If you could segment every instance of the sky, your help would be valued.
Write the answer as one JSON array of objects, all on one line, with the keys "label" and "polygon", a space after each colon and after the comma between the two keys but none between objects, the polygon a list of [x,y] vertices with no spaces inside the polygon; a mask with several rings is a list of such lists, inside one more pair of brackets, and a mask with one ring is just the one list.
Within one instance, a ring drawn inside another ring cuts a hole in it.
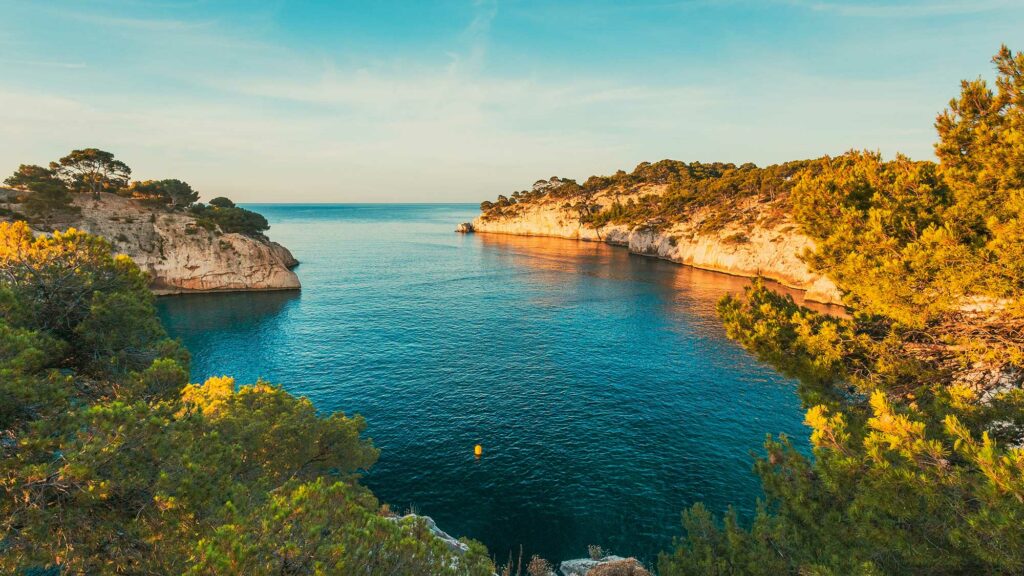
[{"label": "sky", "polygon": [[350,1],[122,0],[0,0],[0,176],[25,163],[44,164],[76,148],[99,147],[131,165],[137,179],[180,178],[206,197],[227,196],[241,202],[475,202],[529,187],[535,180],[556,175],[580,180],[660,159],[770,163],[863,149],[933,159],[934,117],[958,91],[961,79],[994,76],[990,59],[1002,43],[1024,51],[1024,0],[667,0],[542,2],[531,0]]}]

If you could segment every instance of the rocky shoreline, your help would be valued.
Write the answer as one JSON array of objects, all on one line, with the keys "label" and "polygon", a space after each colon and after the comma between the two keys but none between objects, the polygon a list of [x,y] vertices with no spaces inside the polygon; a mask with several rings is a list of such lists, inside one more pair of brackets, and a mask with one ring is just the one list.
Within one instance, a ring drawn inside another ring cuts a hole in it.
[{"label": "rocky shoreline", "polygon": [[[614,555],[600,553],[598,558],[583,558],[566,560],[561,562],[547,576],[650,576],[650,572],[645,569],[641,563],[634,558],[625,558]],[[444,543],[451,550],[459,554],[466,554],[469,549],[467,545],[439,528],[434,520],[428,516],[412,514],[394,517],[394,521],[403,521],[409,519],[422,519],[433,537]]]},{"label": "rocky shoreline", "polygon": [[540,236],[602,242],[627,248],[632,253],[659,258],[702,269],[746,277],[763,277],[803,292],[805,301],[827,304],[842,304],[842,296],[835,284],[825,276],[811,271],[799,256],[814,246],[813,241],[799,232],[797,227],[785,217],[771,224],[746,225],[730,223],[713,232],[704,232],[693,222],[686,221],[663,227],[629,227],[622,225],[610,225],[595,229],[585,226],[552,201],[526,204],[514,217],[495,218],[482,214],[470,223],[463,223],[456,231],[527,236]]},{"label": "rocky shoreline", "polygon": [[[598,558],[583,558],[566,560],[559,563],[557,569],[553,569],[547,576],[650,576],[650,572],[646,570],[640,562],[633,558],[624,558],[619,556],[601,553]],[[467,545],[439,528],[434,520],[428,516],[412,514],[394,517],[394,521],[403,521],[409,519],[422,519],[434,538],[442,542],[451,550],[459,554],[466,554],[469,549]]]}]

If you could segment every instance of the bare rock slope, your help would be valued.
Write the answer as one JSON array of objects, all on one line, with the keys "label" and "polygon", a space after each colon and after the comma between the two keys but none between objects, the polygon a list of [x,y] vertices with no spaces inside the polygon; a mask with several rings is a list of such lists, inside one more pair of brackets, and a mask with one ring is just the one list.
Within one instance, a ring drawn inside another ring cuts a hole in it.
[{"label": "bare rock slope", "polygon": [[221,233],[198,226],[194,218],[185,213],[156,210],[137,201],[110,194],[104,194],[97,200],[83,196],[76,199],[75,204],[82,210],[79,215],[55,227],[74,227],[103,237],[112,243],[116,251],[127,255],[152,277],[152,290],[158,294],[194,292],[300,289],[300,281],[292,269],[298,262],[287,249],[279,244],[235,233]]}]

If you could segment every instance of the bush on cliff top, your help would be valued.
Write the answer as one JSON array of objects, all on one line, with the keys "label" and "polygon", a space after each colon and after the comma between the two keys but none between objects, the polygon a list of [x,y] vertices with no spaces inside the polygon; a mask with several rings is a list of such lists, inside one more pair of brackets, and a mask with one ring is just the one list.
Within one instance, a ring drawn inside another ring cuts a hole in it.
[{"label": "bush on cliff top", "polygon": [[266,219],[258,213],[236,206],[234,202],[224,197],[213,198],[208,205],[198,203],[199,195],[188,183],[175,179],[130,181],[131,169],[108,152],[93,148],[74,151],[57,161],[51,162],[49,168],[33,165],[23,165],[4,182],[21,191],[21,201],[29,218],[36,223],[49,224],[72,216],[79,211],[72,203],[73,194],[88,194],[93,198],[100,198],[102,193],[111,193],[141,201],[153,208],[161,208],[174,211],[188,209],[202,227],[227,233],[238,233],[266,241],[265,232],[271,227]]},{"label": "bush on cliff top", "polygon": [[21,165],[15,173],[6,179],[3,183],[21,190],[25,193],[18,198],[29,216],[40,221],[45,221],[54,216],[73,212],[77,210],[71,205],[72,197],[67,185],[49,169],[32,165]]},{"label": "bush on cliff top", "polygon": [[189,212],[196,217],[200,224],[207,223],[213,224],[226,233],[238,233],[260,239],[266,239],[264,233],[271,228],[265,217],[255,212],[237,206],[225,197],[216,198],[208,205],[197,203],[190,207]]}]

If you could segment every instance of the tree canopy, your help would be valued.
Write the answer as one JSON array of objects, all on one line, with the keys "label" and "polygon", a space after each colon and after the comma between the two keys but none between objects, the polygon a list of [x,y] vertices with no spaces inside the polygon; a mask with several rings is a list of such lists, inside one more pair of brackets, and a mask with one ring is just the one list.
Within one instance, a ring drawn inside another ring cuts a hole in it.
[{"label": "tree canopy", "polygon": [[101,191],[116,193],[128,186],[131,170],[125,163],[115,159],[112,153],[94,148],[86,148],[73,151],[55,162],[51,162],[50,169],[74,192],[91,194],[93,198],[98,198]]},{"label": "tree canopy", "polygon": [[52,215],[73,211],[71,204],[71,195],[65,183],[50,169],[35,165],[26,165],[22,164],[15,173],[3,182],[8,185],[27,192],[21,200],[30,216],[44,220]]},{"label": "tree canopy", "polygon": [[236,206],[234,202],[229,199],[225,197],[218,197],[211,199],[209,203],[212,207],[225,209],[232,208]]},{"label": "tree canopy", "polygon": [[199,200],[199,194],[188,183],[175,179],[165,179],[161,180],[134,181],[126,191],[132,197],[147,200],[161,205],[165,205],[175,209],[187,208]]},{"label": "tree canopy", "polygon": [[261,214],[236,206],[230,199],[219,197],[212,200],[208,206],[201,203],[194,204],[189,211],[202,222],[207,222],[218,227],[225,233],[238,233],[261,239],[266,239],[265,233],[270,227],[268,221]]}]

